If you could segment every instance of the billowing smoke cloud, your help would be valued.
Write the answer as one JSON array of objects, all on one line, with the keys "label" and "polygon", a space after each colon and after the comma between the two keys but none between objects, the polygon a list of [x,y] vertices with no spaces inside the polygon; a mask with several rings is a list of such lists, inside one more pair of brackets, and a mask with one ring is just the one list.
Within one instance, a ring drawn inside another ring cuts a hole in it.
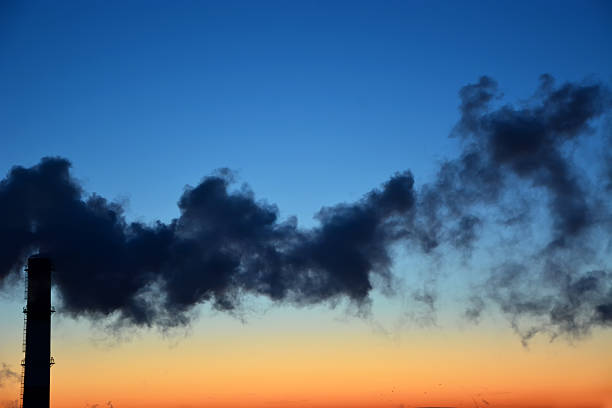
[{"label": "billowing smoke cloud", "polygon": [[[234,188],[232,172],[222,169],[183,193],[178,202],[180,216],[169,223],[146,224],[126,221],[122,207],[95,194],[87,195],[69,173],[70,163],[64,158],[44,158],[32,168],[14,167],[0,185],[0,282],[19,270],[30,253],[40,251],[51,255],[55,264],[54,283],[62,298],[63,312],[95,318],[114,316],[119,323],[163,327],[186,323],[194,306],[208,301],[219,310],[233,311],[245,294],[263,295],[278,303],[311,304],[346,298],[359,305],[367,305],[374,281],[393,286],[391,248],[398,244],[424,254],[443,254],[447,250],[457,250],[468,256],[483,238],[483,231],[499,228],[514,230],[522,246],[521,231],[532,221],[532,211],[543,194],[550,226],[549,239],[527,264],[503,259],[471,299],[468,315],[475,320],[490,300],[498,304],[524,339],[543,329],[555,334],[585,334],[594,326],[612,325],[612,291],[610,271],[582,270],[592,246],[588,243],[598,234],[609,240],[610,214],[605,195],[611,191],[608,179],[594,185],[578,168],[571,149],[592,139],[594,123],[610,109],[610,92],[600,83],[569,83],[556,87],[551,76],[543,76],[535,95],[519,107],[499,105],[500,95],[495,80],[485,77],[461,90],[461,117],[453,132],[465,147],[458,158],[443,163],[435,180],[416,189],[410,172],[398,173],[356,202],[322,208],[316,216],[319,226],[308,230],[298,227],[296,219],[280,220],[276,206],[257,200],[248,187]],[[526,330],[519,324],[523,316],[535,321]],[[600,174],[610,174],[603,154]]]},{"label": "billowing smoke cloud", "polygon": [[298,229],[294,218],[280,223],[276,206],[256,201],[252,192],[247,189],[229,192],[232,175],[226,170],[206,178],[196,187],[186,189],[178,203],[182,215],[168,224],[159,222],[152,225],[126,222],[120,206],[95,195],[86,196],[78,184],[69,174],[70,162],[60,158],[45,158],[33,168],[14,167],[0,186],[0,269],[3,277],[21,267],[27,255],[37,250],[51,255],[55,264],[54,283],[61,293],[64,311],[73,315],[108,316],[117,312],[121,321],[141,325],[170,325],[184,323],[188,312],[196,304],[211,301],[217,309],[232,310],[245,292],[262,295],[279,302],[306,304],[326,301],[345,296],[357,303],[367,302],[372,285],[371,274],[378,274],[382,280],[389,280],[390,256],[387,248],[400,234],[399,224],[409,217],[414,205],[413,177],[408,173],[396,174],[378,190],[373,190],[357,203],[321,209],[318,215],[321,226],[307,231]]}]

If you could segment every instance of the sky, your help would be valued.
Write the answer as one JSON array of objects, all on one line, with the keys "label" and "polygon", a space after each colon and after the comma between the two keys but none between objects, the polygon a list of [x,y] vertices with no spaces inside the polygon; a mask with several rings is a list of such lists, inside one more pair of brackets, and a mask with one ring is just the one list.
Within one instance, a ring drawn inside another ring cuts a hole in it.
[{"label": "sky", "polygon": [[[486,92],[493,89],[479,79],[484,75],[496,81],[499,89],[492,117],[501,103],[528,104],[537,89],[547,94],[540,75],[549,74],[558,84],[612,83],[612,7],[606,2],[422,2],[418,1],[356,2],[127,2],[105,1],[48,3],[6,1],[0,7],[0,173],[8,178],[13,165],[31,169],[47,156],[70,160],[70,173],[86,194],[94,193],[123,205],[126,220],[149,225],[158,220],[168,225],[180,215],[179,199],[197,198],[193,188],[225,167],[234,171],[229,189],[240,194],[242,183],[247,183],[257,202],[277,205],[279,224],[295,215],[300,231],[314,231],[326,221],[321,208],[344,217],[340,203],[357,203],[367,209],[386,204],[367,192],[386,191],[390,178],[411,170],[416,191],[438,179],[441,164],[469,150],[470,109],[460,110],[464,86],[477,83]],[[540,254],[523,257],[531,245],[540,245],[566,226],[539,220],[538,212],[563,211],[546,201],[548,193],[566,203],[567,197],[545,179],[524,184],[519,191],[540,204],[528,225],[530,239],[509,251],[496,240],[507,232],[494,225],[485,228],[475,246],[429,253],[406,250],[388,236],[392,263],[378,262],[398,280],[392,291],[385,287],[386,273],[372,274],[374,286],[365,303],[350,290],[320,301],[275,301],[259,292],[247,292],[237,310],[225,310],[206,300],[176,314],[189,317],[186,325],[142,324],[122,308],[112,309],[128,321],[119,325],[77,310],[64,292],[69,283],[58,283],[53,292],[58,311],[53,317],[51,406],[56,407],[259,407],[612,407],[612,356],[607,350],[612,339],[609,322],[577,331],[557,324],[529,337],[530,320],[503,302],[515,292],[492,292],[492,305],[470,321],[463,312],[471,294],[495,269],[501,253],[542,268],[562,258],[580,258],[584,268],[603,271],[599,282],[610,287],[609,223],[588,237],[592,258],[572,245],[553,259]],[[22,326],[23,284],[9,282],[0,288],[0,404],[10,408],[18,398]],[[596,114],[592,129],[580,128],[589,142],[559,145],[560,153],[592,180],[579,190],[595,191],[600,168],[593,164],[605,137],[606,121]],[[504,210],[501,200],[483,213],[492,217]],[[503,163],[521,179],[523,168]]]}]

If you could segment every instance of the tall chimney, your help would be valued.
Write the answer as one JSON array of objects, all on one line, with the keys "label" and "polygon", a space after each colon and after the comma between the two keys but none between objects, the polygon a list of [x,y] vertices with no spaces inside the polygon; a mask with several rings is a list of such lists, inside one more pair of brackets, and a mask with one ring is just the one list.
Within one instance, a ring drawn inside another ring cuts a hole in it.
[{"label": "tall chimney", "polygon": [[50,258],[36,254],[28,259],[27,274],[27,306],[24,312],[26,316],[25,351],[23,386],[23,408],[49,408],[50,400],[50,367],[54,362],[50,356],[51,312],[51,278],[52,264]]}]

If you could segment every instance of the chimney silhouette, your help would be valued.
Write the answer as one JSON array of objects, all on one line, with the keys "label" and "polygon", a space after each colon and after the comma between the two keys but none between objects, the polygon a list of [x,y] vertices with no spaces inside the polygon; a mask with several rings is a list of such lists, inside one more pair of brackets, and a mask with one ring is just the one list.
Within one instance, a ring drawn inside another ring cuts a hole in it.
[{"label": "chimney silhouette", "polygon": [[27,306],[24,310],[25,316],[25,358],[22,362],[23,369],[22,388],[22,408],[49,408],[50,398],[50,367],[55,363],[50,355],[51,314],[53,311],[51,307],[51,272],[53,268],[50,258],[40,255],[35,255],[28,258],[27,273]]}]

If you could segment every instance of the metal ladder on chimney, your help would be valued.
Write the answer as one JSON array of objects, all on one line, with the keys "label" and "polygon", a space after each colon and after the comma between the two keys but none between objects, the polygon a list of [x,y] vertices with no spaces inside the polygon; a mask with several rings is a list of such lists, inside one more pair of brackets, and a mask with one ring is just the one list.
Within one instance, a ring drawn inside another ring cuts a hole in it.
[{"label": "metal ladder on chimney", "polygon": [[[19,408],[23,408],[24,385],[25,371],[25,357],[21,362],[21,374],[20,391]],[[25,307],[23,308],[24,318],[23,332],[22,347],[22,351],[25,355],[26,347],[26,340],[27,318],[27,308]],[[28,290],[27,267],[25,270],[25,279],[24,288],[25,286],[24,295],[24,299],[27,305]]]}]

